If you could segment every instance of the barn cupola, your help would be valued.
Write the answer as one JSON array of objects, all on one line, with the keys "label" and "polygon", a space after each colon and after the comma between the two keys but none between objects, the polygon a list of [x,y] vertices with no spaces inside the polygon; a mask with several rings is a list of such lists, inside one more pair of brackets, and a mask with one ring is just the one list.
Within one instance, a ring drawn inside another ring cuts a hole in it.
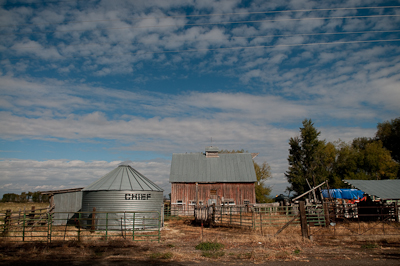
[{"label": "barn cupola", "polygon": [[210,147],[206,147],[205,152],[206,158],[218,158],[219,156],[218,151],[219,153],[219,151],[218,147],[208,146]]}]

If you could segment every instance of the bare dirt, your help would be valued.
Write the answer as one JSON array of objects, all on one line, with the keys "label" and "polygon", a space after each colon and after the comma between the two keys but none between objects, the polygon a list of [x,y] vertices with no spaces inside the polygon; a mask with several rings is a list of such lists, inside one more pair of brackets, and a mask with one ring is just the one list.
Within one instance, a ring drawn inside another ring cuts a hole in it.
[{"label": "bare dirt", "polygon": [[[119,237],[108,241],[99,240],[83,241],[64,241],[48,243],[13,243],[7,242],[0,238],[0,265],[81,265],[207,265],[211,264],[222,265],[322,265],[400,265],[400,236],[369,237],[368,239],[342,237],[326,239],[321,238],[311,241],[300,236],[298,228],[288,228],[278,236],[274,237],[275,228],[269,230],[265,229],[263,233],[239,228],[203,228],[191,225],[188,220],[181,219],[167,221],[160,242],[136,242]],[[210,242],[224,244],[223,249],[216,251],[203,251],[195,248],[200,242]]]}]

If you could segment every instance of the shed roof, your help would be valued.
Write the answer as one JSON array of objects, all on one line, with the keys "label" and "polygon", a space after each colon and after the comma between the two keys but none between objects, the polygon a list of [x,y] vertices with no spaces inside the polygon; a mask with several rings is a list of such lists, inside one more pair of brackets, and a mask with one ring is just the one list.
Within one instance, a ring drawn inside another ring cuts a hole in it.
[{"label": "shed roof", "polygon": [[343,180],[344,182],[349,184],[363,191],[369,195],[378,197],[382,199],[400,199],[400,180],[398,179],[393,180]]},{"label": "shed roof", "polygon": [[187,154],[173,154],[172,158],[170,176],[170,183],[179,182],[186,182],[190,183],[197,182],[203,183],[226,182],[256,182],[257,180],[252,159],[252,155],[249,153],[241,153],[219,154],[219,157],[207,157],[202,153],[191,153]]},{"label": "shed roof", "polygon": [[84,188],[82,191],[106,191],[110,190],[125,191],[164,191],[150,180],[140,173],[128,165],[121,165],[90,185]]}]

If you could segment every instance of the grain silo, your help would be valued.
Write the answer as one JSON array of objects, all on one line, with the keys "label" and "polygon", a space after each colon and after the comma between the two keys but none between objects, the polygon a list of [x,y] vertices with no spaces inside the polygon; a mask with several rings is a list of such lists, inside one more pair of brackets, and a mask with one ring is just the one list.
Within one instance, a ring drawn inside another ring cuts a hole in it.
[{"label": "grain silo", "polygon": [[82,190],[82,212],[86,212],[85,218],[89,218],[87,224],[91,223],[91,213],[96,207],[95,224],[97,229],[117,229],[132,230],[134,221],[134,228],[139,229],[158,226],[158,217],[162,217],[163,199],[163,190],[143,175],[128,165],[121,165]]}]

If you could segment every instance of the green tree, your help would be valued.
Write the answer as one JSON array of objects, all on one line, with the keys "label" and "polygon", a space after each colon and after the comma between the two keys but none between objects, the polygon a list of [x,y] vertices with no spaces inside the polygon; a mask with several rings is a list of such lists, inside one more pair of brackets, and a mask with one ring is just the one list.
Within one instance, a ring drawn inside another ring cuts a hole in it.
[{"label": "green tree", "polygon": [[302,122],[303,126],[300,130],[300,136],[298,137],[290,138],[289,143],[290,147],[288,160],[289,166],[288,170],[285,174],[290,185],[287,189],[290,192],[294,192],[298,194],[301,194],[310,189],[307,180],[311,185],[315,186],[322,182],[326,177],[328,168],[326,168],[325,161],[330,161],[329,157],[324,151],[326,148],[325,142],[318,139],[320,132],[314,126],[311,119],[306,119]]},{"label": "green tree", "polygon": [[265,185],[264,182],[272,177],[271,173],[271,169],[269,165],[265,162],[263,162],[261,166],[257,164],[257,163],[253,161],[256,175],[257,179],[257,183],[255,185],[255,189],[256,199],[257,203],[265,203],[273,201],[267,196],[269,196],[271,192],[271,188]]},{"label": "green tree", "polygon": [[[340,142],[338,149],[338,155],[336,160],[335,173],[341,179],[352,179],[371,180],[392,179],[396,178],[399,167],[399,165],[392,159],[388,150],[384,148],[382,143],[383,142],[368,138],[356,138],[350,143]],[[338,182],[335,187],[339,188],[347,186],[342,182]]]},{"label": "green tree", "polygon": [[37,192],[32,193],[32,201],[35,202],[41,202],[41,192],[37,191]]},{"label": "green tree", "polygon": [[14,193],[5,193],[7,194],[3,194],[2,202],[19,202],[20,198],[19,200],[19,195]]},{"label": "green tree", "polygon": [[386,121],[382,123],[378,123],[376,135],[376,139],[382,141],[384,147],[390,151],[391,151],[391,155],[394,160],[398,163],[400,163],[400,117],[390,121]]}]

